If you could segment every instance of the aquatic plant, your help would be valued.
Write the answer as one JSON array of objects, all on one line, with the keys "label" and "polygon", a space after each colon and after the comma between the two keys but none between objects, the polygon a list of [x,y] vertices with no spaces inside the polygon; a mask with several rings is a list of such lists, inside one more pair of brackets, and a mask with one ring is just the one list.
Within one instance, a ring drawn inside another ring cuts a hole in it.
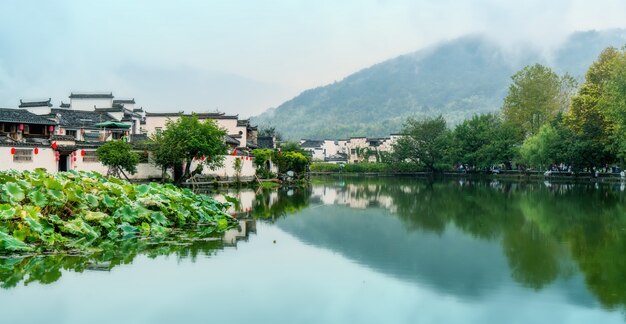
[{"label": "aquatic plant", "polygon": [[165,236],[174,228],[190,225],[202,225],[208,232],[223,231],[235,225],[235,220],[223,211],[230,205],[218,202],[209,196],[194,194],[190,189],[182,189],[169,184],[134,184],[115,178],[108,178],[94,172],[77,172],[73,171],[51,174],[41,170],[23,172],[11,170],[0,172],[0,255],[15,252],[44,252],[87,248],[103,240],[112,240],[140,236]]}]

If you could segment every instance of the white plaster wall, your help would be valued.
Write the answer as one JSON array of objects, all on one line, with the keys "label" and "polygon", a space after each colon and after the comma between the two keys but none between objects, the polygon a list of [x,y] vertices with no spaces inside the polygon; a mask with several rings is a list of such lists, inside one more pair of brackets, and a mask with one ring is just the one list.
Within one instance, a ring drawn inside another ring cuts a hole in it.
[{"label": "white plaster wall", "polygon": [[70,109],[79,110],[94,111],[94,106],[97,108],[111,108],[113,99],[105,98],[96,98],[98,99],[90,98],[86,99],[76,98],[70,98]]},{"label": "white plaster wall", "polygon": [[155,116],[151,116],[147,115],[145,119],[145,124],[141,126],[146,133],[150,136],[154,135],[156,131],[155,132],[156,128],[160,128],[165,131],[165,126],[166,122],[170,119],[174,121],[178,119],[178,117],[171,117]]},{"label": "white plaster wall", "polygon": [[28,111],[34,114],[41,115],[46,115],[51,113],[51,108],[47,106],[44,106],[40,107],[34,107],[20,108],[18,109],[23,109]]},{"label": "white plaster wall", "polygon": [[[50,172],[56,172],[58,168],[55,158],[54,151],[48,147],[38,147],[39,152],[36,156],[33,152],[32,161],[18,162],[13,162],[13,155],[11,155],[11,147],[6,147],[2,146],[0,149],[0,170],[6,170],[13,169],[21,171],[26,170],[33,170],[37,168],[44,168]],[[33,149],[36,147],[21,147],[15,146],[16,149]]]},{"label": "white plaster wall", "polygon": [[326,150],[325,153],[325,157],[329,157],[338,153],[338,146],[335,141],[331,140],[325,140],[322,147]]},{"label": "white plaster wall", "polygon": [[[225,156],[224,163],[224,167],[214,170],[210,170],[205,167],[203,171],[203,175],[207,175],[216,176],[223,178],[235,178],[234,162],[237,158],[241,159],[241,156],[230,156]],[[248,160],[243,157],[242,166],[241,177],[255,177],[255,167],[252,160]],[[192,169],[194,169],[198,162],[192,162]]]},{"label": "white plaster wall", "polygon": [[238,135],[241,131],[241,138],[235,138],[240,141],[240,146],[244,147],[247,146],[247,131],[246,127],[241,126],[237,126],[237,119],[214,119],[217,123],[218,127],[225,129],[227,131],[227,135]]}]

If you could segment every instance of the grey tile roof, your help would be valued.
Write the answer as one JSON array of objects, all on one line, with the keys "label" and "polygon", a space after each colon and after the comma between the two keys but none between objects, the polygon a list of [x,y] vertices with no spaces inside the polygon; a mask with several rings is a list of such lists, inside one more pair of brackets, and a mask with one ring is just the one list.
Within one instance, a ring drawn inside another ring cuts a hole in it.
[{"label": "grey tile roof", "polygon": [[94,125],[101,122],[112,121],[118,121],[106,112],[73,110],[53,108],[47,118],[54,118],[59,114],[59,126],[66,128],[85,128],[98,129]]},{"label": "grey tile roof", "polygon": [[74,93],[72,92],[69,97],[69,98],[76,99],[110,99],[114,98],[113,94],[111,93]]},{"label": "grey tile roof", "polygon": [[52,107],[51,101],[51,97],[47,100],[39,101],[25,101],[21,99],[20,98],[20,103],[19,108],[38,107]]},{"label": "grey tile roof", "polygon": [[225,142],[228,144],[240,145],[240,141],[235,139],[232,137],[228,135],[225,136]]},{"label": "grey tile roof", "polygon": [[322,140],[304,140],[304,141],[301,145],[302,148],[320,148],[324,143],[324,141]]},{"label": "grey tile roof", "polygon": [[69,103],[65,103],[62,101],[61,100],[60,108],[70,108],[70,104]]},{"label": "grey tile roof", "polygon": [[259,148],[268,148],[272,149],[275,148],[275,145],[273,137],[269,136],[265,136],[267,137],[258,137],[257,140],[257,144]]},{"label": "grey tile roof", "polygon": [[133,98],[131,99],[117,99],[113,100],[113,103],[116,104],[135,104],[135,99]]},{"label": "grey tile roof", "polygon": [[51,125],[55,125],[55,122],[51,120],[35,114],[23,109],[0,108],[0,122],[19,123],[32,124]]}]

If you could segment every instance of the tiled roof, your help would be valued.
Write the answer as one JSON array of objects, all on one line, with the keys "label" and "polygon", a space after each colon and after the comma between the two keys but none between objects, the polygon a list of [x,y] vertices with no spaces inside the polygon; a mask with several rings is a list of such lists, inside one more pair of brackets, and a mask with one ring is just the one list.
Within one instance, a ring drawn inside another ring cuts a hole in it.
[{"label": "tiled roof", "polygon": [[[238,115],[226,115],[220,112],[221,113],[194,113],[200,119],[238,119]],[[193,114],[186,114],[182,112],[157,113],[153,113],[147,112],[145,117],[176,117],[185,116],[189,117]]]},{"label": "tiled roof", "polygon": [[25,101],[21,99],[20,98],[20,103],[19,108],[38,107],[52,107],[51,101],[51,97],[47,100],[39,101]]},{"label": "tiled roof", "polygon": [[69,103],[65,103],[62,101],[61,100],[60,108],[70,108],[70,104]]},{"label": "tiled roof", "polygon": [[26,110],[22,109],[0,108],[0,122],[19,123],[32,124],[51,125],[55,125],[54,121],[32,113]]},{"label": "tiled roof", "polygon": [[324,143],[324,141],[322,140],[304,140],[304,142],[300,144],[302,148],[317,148],[321,147]]},{"label": "tiled roof", "polygon": [[56,118],[57,114],[59,117],[59,123],[61,127],[70,128],[87,128],[98,129],[94,125],[98,123],[109,121],[117,121],[112,116],[105,112],[95,111],[86,111],[62,109],[57,109],[53,108],[50,115],[47,116],[50,118]]},{"label": "tiled roof", "polygon": [[135,104],[135,99],[133,98],[131,99],[117,99],[113,100],[113,103],[116,104]]},{"label": "tiled roof", "polygon": [[74,99],[110,99],[114,98],[113,94],[111,93],[71,93],[69,97],[69,98]]},{"label": "tiled roof", "polygon": [[257,144],[259,148],[268,148],[272,149],[275,148],[274,140],[273,137],[269,136],[265,136],[267,137],[258,137],[257,140]]},{"label": "tiled roof", "polygon": [[134,142],[148,141],[150,140],[147,134],[134,134],[131,136],[131,140]]},{"label": "tiled roof", "polygon": [[228,135],[225,136],[225,142],[228,144],[230,144],[239,145],[240,143],[241,142]]}]

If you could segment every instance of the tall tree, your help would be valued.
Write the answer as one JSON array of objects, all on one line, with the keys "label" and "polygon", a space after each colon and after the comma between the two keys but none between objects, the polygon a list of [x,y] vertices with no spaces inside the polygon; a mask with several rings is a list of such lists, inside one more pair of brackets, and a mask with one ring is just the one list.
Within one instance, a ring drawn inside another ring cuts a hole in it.
[{"label": "tall tree", "polygon": [[621,159],[622,163],[626,161],[626,47],[621,51],[615,51],[606,69],[604,69],[606,81],[603,84],[603,89],[601,97],[597,104],[598,110],[602,113],[609,128],[609,136],[611,143],[611,152]]},{"label": "tall tree", "polygon": [[441,115],[434,118],[427,118],[420,120],[410,117],[406,121],[402,132],[404,135],[393,145],[394,159],[396,160],[424,166],[428,171],[435,171],[443,169],[448,164],[448,159],[450,155],[451,141],[451,133],[447,128],[445,119]]},{"label": "tall tree", "polygon": [[541,126],[552,120],[560,111],[564,109],[564,92],[570,89],[566,85],[572,81],[571,77],[560,78],[556,73],[549,68],[539,64],[536,64],[531,66],[527,66],[523,69],[512,76],[512,82],[502,108],[504,119],[519,131],[517,135],[519,140],[537,134]]},{"label": "tall tree", "polygon": [[166,123],[166,129],[160,134],[154,136],[153,140],[156,144],[154,149],[155,163],[165,168],[174,167],[175,181],[179,183],[190,177],[191,173],[190,169],[194,158],[200,162],[204,156],[203,164],[210,169],[214,169],[223,165],[224,156],[228,151],[228,147],[224,140],[226,134],[225,130],[219,128],[213,120],[207,120],[200,122],[196,116],[192,115],[191,117],[183,116],[174,121],[170,120]]},{"label": "tall tree", "polygon": [[586,152],[588,157],[594,156],[594,161],[588,162],[595,165],[603,165],[614,160],[611,144],[611,134],[615,125],[615,121],[620,115],[610,115],[609,101],[604,104],[599,104],[606,91],[606,88],[612,77],[615,64],[620,54],[616,49],[611,47],[604,50],[597,59],[589,68],[585,77],[585,81],[576,95],[572,98],[571,107],[566,116],[566,122],[580,140],[577,144],[581,150]]}]

